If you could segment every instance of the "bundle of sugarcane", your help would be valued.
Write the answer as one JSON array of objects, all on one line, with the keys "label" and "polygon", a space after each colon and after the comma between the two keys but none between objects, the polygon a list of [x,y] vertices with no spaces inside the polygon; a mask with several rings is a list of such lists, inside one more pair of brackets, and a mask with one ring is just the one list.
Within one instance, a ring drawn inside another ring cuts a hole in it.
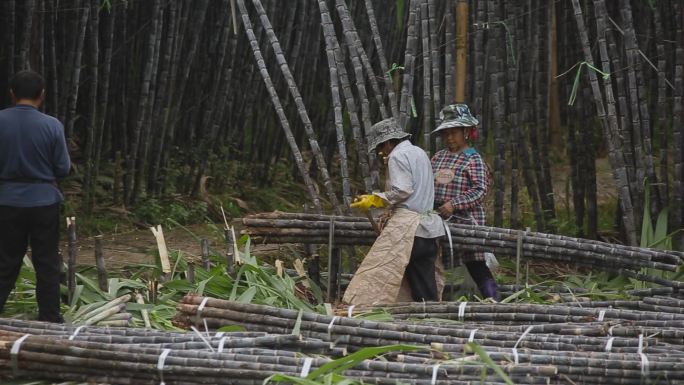
[{"label": "bundle of sugarcane", "polygon": [[[473,321],[487,321],[529,323],[580,322],[612,320],[618,321],[623,320],[632,322],[651,321],[673,321],[673,325],[684,324],[684,315],[679,310],[663,304],[675,304],[681,301],[662,298],[649,300],[655,306],[663,310],[648,311],[636,310],[593,307],[575,306],[566,306],[566,304],[555,304],[551,305],[518,303],[514,304],[467,302],[430,302],[418,303],[412,302],[388,304],[380,304],[372,306],[358,306],[353,308],[354,312],[362,312],[374,309],[381,309],[399,319],[412,318],[432,318]],[[616,301],[604,301],[608,305],[616,304]]]},{"label": "bundle of sugarcane", "polygon": [[126,311],[126,303],[130,301],[132,297],[131,294],[125,294],[110,301],[98,301],[81,307],[75,312],[71,318],[71,323],[75,325],[89,325],[108,326],[123,327],[128,326],[132,315]]},{"label": "bundle of sugarcane", "polygon": [[[521,291],[529,291],[547,297],[556,297],[563,302],[572,302],[587,301],[584,297],[591,296],[595,293],[588,289],[580,287],[536,285],[527,286],[523,285],[499,285],[498,289],[500,294],[503,298],[513,295]],[[634,289],[621,292],[619,291],[601,290],[600,294],[604,296],[613,294],[621,296],[625,294],[637,298],[642,297],[665,296],[672,298],[680,298],[684,296],[684,292],[675,291],[672,287],[654,287],[656,288]]]},{"label": "bundle of sugarcane", "polygon": [[[117,384],[150,384],[154,383],[179,384],[261,384],[264,379],[275,373],[297,376],[316,369],[330,362],[328,357],[305,357],[288,352],[263,349],[244,350],[238,353],[207,346],[200,348],[169,348],[157,345],[116,344],[60,339],[53,336],[43,336],[9,332],[0,332],[0,375],[57,380],[84,380]],[[494,373],[493,369],[475,360],[459,363],[452,362],[438,365],[395,363],[362,359],[345,372],[346,376],[369,383],[380,384],[410,383],[415,384],[464,384],[482,379],[483,383],[502,384],[502,380]],[[525,364],[521,365],[503,365],[499,368],[518,384],[548,384],[557,371],[554,366]],[[273,339],[298,340],[298,336],[268,336]]]},{"label": "bundle of sugarcane", "polygon": [[[585,351],[602,351],[609,337],[582,336],[569,333],[562,335],[552,335],[545,333],[532,333],[520,343],[520,333],[496,330],[479,330],[473,333],[474,328],[461,325],[441,326],[437,327],[416,322],[386,323],[336,316],[329,316],[312,313],[300,313],[294,310],[280,309],[261,305],[247,304],[190,295],[186,295],[177,306],[176,320],[189,323],[201,320],[213,328],[228,325],[241,325],[249,330],[283,334],[290,333],[297,325],[303,336],[332,342],[351,349],[367,346],[402,343],[417,344],[441,343],[445,344],[464,345],[469,341],[474,341],[484,346],[512,347],[517,344],[522,347],[537,348],[549,345],[573,352],[581,345]],[[559,313],[574,317],[576,322],[580,320],[593,321],[599,316],[607,322],[611,320],[654,320],[657,314],[606,309],[600,312],[592,309],[564,308],[560,306],[550,306],[548,313]],[[456,303],[456,308],[461,310],[460,319],[466,322],[469,318],[466,314],[484,314],[487,319],[497,319],[496,307],[501,306],[501,314],[512,314],[513,309],[523,310],[521,306],[476,304],[466,311],[467,307]],[[639,340],[632,338],[616,338],[613,345],[617,351],[637,351]],[[654,335],[644,349],[654,349],[670,345]],[[447,315],[450,308],[426,304],[424,311],[443,310]],[[543,316],[544,304],[524,309]],[[429,314],[417,312],[413,315]],[[684,349],[684,341],[679,344]],[[409,313],[395,313],[404,315]]]},{"label": "bundle of sugarcane", "polygon": [[[677,271],[684,264],[684,253],[674,252],[612,244],[596,241],[548,234],[491,227],[449,223],[453,246],[457,250],[477,252],[492,252],[499,255],[515,255],[519,247],[525,257],[561,261],[604,269],[623,273],[628,276],[650,281],[678,289],[684,287],[684,283],[638,273],[637,269],[646,268],[664,271]],[[370,245],[377,236],[367,218],[357,217],[338,217],[313,214],[283,213],[276,212],[251,215],[242,219],[245,228],[241,231],[254,237],[256,242],[284,242],[329,243],[330,228],[333,228],[334,242],[338,244]]]},{"label": "bundle of sugarcane", "polygon": [[[668,384],[684,379],[684,373],[680,369],[684,363],[684,328],[672,329],[666,343],[657,336],[643,337],[646,330],[635,336],[625,332],[626,338],[607,334],[603,337],[578,336],[568,332],[572,325],[564,325],[565,335],[541,333],[528,326],[524,331],[481,330],[470,324],[453,324],[448,327],[438,327],[403,321],[399,323],[376,322],[340,316],[329,316],[274,308],[267,306],[239,303],[187,295],[178,306],[177,318],[185,322],[206,321],[212,328],[224,325],[240,325],[250,330],[289,335],[294,329],[306,338],[316,338],[355,350],[361,347],[391,344],[407,344],[428,345],[433,349],[433,353],[409,353],[404,355],[416,360],[434,358],[435,351],[445,353],[442,357],[460,356],[471,351],[469,342],[475,342],[499,362],[521,363],[556,362],[560,375],[581,383],[629,384],[645,380],[649,383]],[[620,330],[633,332],[637,329],[602,326],[612,332]],[[547,325],[539,325],[543,331]],[[577,324],[577,330],[581,329],[581,324]],[[201,312],[196,311],[203,304]]]}]

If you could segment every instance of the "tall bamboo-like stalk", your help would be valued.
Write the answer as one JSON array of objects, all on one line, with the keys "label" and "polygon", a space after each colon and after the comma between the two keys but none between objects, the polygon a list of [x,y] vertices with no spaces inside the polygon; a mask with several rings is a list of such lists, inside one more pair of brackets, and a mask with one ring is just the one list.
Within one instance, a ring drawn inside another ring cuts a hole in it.
[{"label": "tall bamboo-like stalk", "polygon": [[[516,41],[514,51],[506,55],[507,82],[506,87],[509,108],[508,119],[510,130],[510,164],[511,168],[510,181],[511,189],[510,202],[510,224],[511,228],[519,228],[520,224],[519,199],[519,178],[520,174],[519,165],[519,133],[520,129],[518,95],[520,91],[519,82],[519,69],[518,65],[521,59],[520,55],[518,55],[517,48],[521,46]],[[506,14],[518,14],[519,7],[513,3],[506,3]],[[511,26],[520,40],[522,33],[517,33],[517,22]]]},{"label": "tall bamboo-like stalk", "polygon": [[76,118],[76,111],[79,93],[83,51],[90,9],[89,0],[83,0],[82,4],[87,5],[81,9],[81,17],[78,26],[78,35],[76,38],[75,50],[73,54],[73,67],[67,105],[67,114],[65,120],[65,128],[67,140],[73,136],[74,126]]},{"label": "tall bamboo-like stalk", "polygon": [[417,25],[420,0],[411,0],[409,7],[409,15],[408,20],[406,45],[404,59],[404,70],[402,81],[401,96],[399,108],[399,125],[406,131],[414,105],[413,88],[413,80],[415,65],[415,57],[417,53]]},{"label": "tall bamboo-like stalk", "polygon": [[7,78],[11,79],[15,72],[14,60],[15,58],[15,45],[16,35],[15,31],[16,21],[16,0],[9,0],[6,2],[7,10],[7,35],[6,39],[7,45],[5,50],[6,54],[9,58],[7,61]]},{"label": "tall bamboo-like stalk", "polygon": [[[494,226],[503,226],[503,210],[505,195],[505,182],[506,136],[503,128],[506,111],[506,104],[504,98],[505,79],[501,61],[503,60],[496,56],[497,52],[507,51],[506,47],[501,45],[506,39],[504,28],[497,26],[491,32],[491,38],[488,42],[487,50],[490,56],[488,61],[490,84],[490,104],[493,114],[493,129],[495,148],[496,148],[494,162]],[[488,19],[491,21],[501,20],[501,10],[496,1],[490,0],[488,7]]]},{"label": "tall bamboo-like stalk", "polygon": [[[351,190],[347,160],[346,143],[343,126],[342,117],[342,105],[340,99],[339,83],[340,85],[339,71],[340,67],[336,58],[335,52],[336,42],[335,31],[326,4],[324,0],[319,0],[319,6],[322,26],[326,44],[326,54],[328,61],[332,102],[334,113],[334,120],[337,137],[337,144],[340,157],[340,169],[342,180],[343,195],[345,204],[345,209],[348,209],[351,202]],[[351,113],[356,111],[349,111]]]},{"label": "tall bamboo-like stalk", "polygon": [[23,24],[23,30],[21,34],[21,40],[19,44],[19,54],[17,60],[16,68],[22,69],[22,70],[31,68],[28,55],[30,46],[32,42],[32,32],[33,20],[35,4],[35,0],[25,0],[23,2],[26,12],[25,20]]},{"label": "tall bamboo-like stalk", "polygon": [[474,24],[478,26],[474,31],[474,37],[472,46],[474,51],[471,69],[473,75],[471,85],[472,89],[471,93],[473,100],[473,111],[482,115],[481,125],[483,140],[488,137],[488,129],[486,125],[482,124],[485,120],[484,96],[486,92],[485,69],[486,58],[484,38],[485,30],[483,26],[486,22],[486,11],[487,1],[476,1],[477,7],[475,11]]},{"label": "tall bamboo-like stalk", "polygon": [[[359,163],[366,191],[372,191],[373,184],[370,172],[369,161],[366,142],[362,133],[357,111],[357,104],[351,86],[344,61],[343,53],[338,42],[336,35],[330,36],[333,47],[334,56],[338,67],[339,79],[344,97],[352,128],[352,133],[356,145],[357,155],[357,160]],[[357,88],[362,108],[362,112],[367,118],[363,119],[366,132],[370,129],[370,118],[368,108],[369,103],[366,95],[362,70],[362,65],[359,57],[359,53],[356,49],[355,37],[348,12],[345,13],[346,5],[343,0],[335,2],[341,16],[345,38],[349,49],[349,54],[354,70]]]},{"label": "tall bamboo-like stalk", "polygon": [[99,73],[99,18],[98,3],[96,0],[92,0],[89,6],[94,10],[90,20],[88,29],[89,33],[89,66],[91,79],[89,94],[89,99],[92,101],[89,109],[88,126],[86,133],[85,156],[86,160],[84,181],[83,182],[84,187],[83,192],[86,209],[89,213],[92,209],[95,184],[93,179],[95,162],[94,158],[95,150],[95,138],[97,135],[97,125],[98,119],[97,115],[98,103],[94,102],[98,99]]},{"label": "tall bamboo-like stalk", "polygon": [[[674,73],[673,82],[674,88],[673,92],[672,121],[672,139],[673,143],[672,147],[673,159],[672,198],[674,202],[673,222],[672,224],[673,228],[681,228],[684,223],[684,115],[684,110],[683,106],[684,100],[684,49],[682,45],[684,42],[684,15],[678,17],[680,21],[677,24],[677,36],[675,52]],[[684,245],[684,237],[680,235],[676,238],[679,249]],[[677,15],[684,12],[684,7],[678,6],[675,13]]]},{"label": "tall bamboo-like stalk", "polygon": [[[353,61],[355,56],[359,57],[365,70],[376,100],[381,117],[384,119],[389,117],[378,82],[370,61],[359,36],[346,4],[346,0],[336,0],[336,7],[341,19],[346,41],[349,47],[350,55]],[[359,89],[359,94],[363,93],[366,94],[365,87],[365,81],[357,76],[357,87],[362,86],[364,90]]]},{"label": "tall bamboo-like stalk", "polygon": [[258,67],[270,96],[289,145],[292,151],[298,169],[307,187],[312,202],[319,213],[322,211],[320,199],[308,172],[304,164],[303,158],[290,128],[290,126],[272,81],[264,62],[259,45],[251,25],[248,13],[243,0],[237,0],[237,4],[241,15],[243,25]]},{"label": "tall bamboo-like stalk", "polygon": [[[438,27],[436,13],[437,15],[437,7],[434,0],[428,0],[428,12],[430,36],[430,61],[432,69],[432,96],[434,108],[433,115],[435,121],[439,119],[439,113],[442,107],[441,96],[441,88],[440,84],[441,80],[440,73],[440,49],[437,31]],[[446,7],[449,8],[448,4]]]},{"label": "tall bamboo-like stalk", "polygon": [[[619,146],[617,142],[617,125],[612,97],[607,99],[613,103],[609,103],[612,112],[607,114],[604,106],[603,97],[595,71],[587,71],[589,75],[596,107],[603,129],[604,135],[609,147],[609,154],[615,180],[619,190],[620,202],[622,209],[623,221],[628,239],[629,244],[636,244],[636,229],[634,217],[632,210],[631,195],[624,159],[619,151]],[[578,0],[572,0],[575,17],[579,32],[586,62],[593,65],[594,61],[591,52],[591,47],[582,15],[582,11]],[[605,39],[602,45],[603,57],[608,56],[605,52]],[[608,86],[604,89],[608,92]]]},{"label": "tall bamboo-like stalk", "polygon": [[385,92],[387,93],[390,107],[393,117],[399,118],[399,113],[397,100],[391,75],[389,73],[389,68],[375,16],[373,7],[372,0],[365,0],[365,6],[367,13],[369,23],[373,37],[373,40],[377,51],[383,77],[385,81]]},{"label": "tall bamboo-like stalk", "polygon": [[143,127],[148,115],[148,107],[150,104],[150,90],[152,81],[152,73],[155,62],[155,55],[158,27],[158,16],[160,5],[159,0],[155,0],[153,4],[153,10],[151,30],[147,37],[147,41],[145,47],[145,63],[140,82],[139,99],[135,124],[132,133],[133,137],[130,149],[127,155],[127,166],[126,183],[129,193],[125,198],[125,202],[130,205],[136,203],[141,188],[137,182],[137,176],[141,171],[142,163],[139,152],[143,136]]},{"label": "tall bamboo-like stalk", "polygon": [[[366,136],[372,127],[370,105],[366,91],[366,84],[362,69],[365,67],[377,102],[383,119],[388,117],[378,83],[365,51],[357,33],[350,15],[345,0],[336,0],[336,8],[342,22],[342,27],[354,70],[355,83],[361,106],[361,118],[365,135],[353,130],[360,165],[366,191],[372,191],[380,179],[377,167],[377,160],[374,152],[367,152]],[[352,100],[345,94],[347,105]],[[352,130],[357,129],[352,122]],[[351,114],[353,120],[356,114]],[[351,106],[355,108],[355,103]]]},{"label": "tall bamboo-like stalk", "polygon": [[667,122],[666,102],[667,94],[667,80],[666,76],[667,66],[667,58],[663,41],[664,37],[660,6],[659,4],[653,7],[653,13],[655,32],[658,75],[656,107],[656,116],[658,117],[655,123],[654,136],[658,134],[658,167],[659,175],[657,179],[659,183],[658,187],[661,207],[667,206],[669,200],[669,191],[670,179],[668,175],[668,139],[666,122]]},{"label": "tall bamboo-like stalk", "polygon": [[[422,50],[423,80],[423,131],[424,143],[423,148],[430,157],[431,151],[431,111],[434,107],[432,100],[432,89],[431,76],[432,70],[430,40],[430,30],[428,8],[428,0],[423,0],[420,6],[420,20],[421,28]],[[438,79],[433,79],[435,83],[438,83]]]},{"label": "tall bamboo-like stalk", "polygon": [[[455,44],[453,44],[455,32],[454,13],[453,7],[446,5],[445,7],[444,22],[443,26],[444,30],[444,77],[443,81],[444,93],[444,104],[450,104],[454,102],[455,88],[455,81],[454,76],[455,68],[454,64],[455,50]],[[435,120],[439,119],[438,111],[435,115]],[[433,66],[436,62],[439,66],[439,61],[433,61]]]},{"label": "tall bamboo-like stalk", "polygon": [[266,30],[267,35],[275,53],[277,61],[288,85],[292,97],[296,104],[298,113],[304,125],[308,140],[317,164],[317,168],[321,175],[328,198],[336,210],[340,212],[338,200],[333,188],[331,179],[329,175],[327,166],[314,131],[312,124],[300,93],[289,66],[286,61],[283,51],[262,5],[260,0],[253,0],[254,4],[256,8],[263,26]]}]

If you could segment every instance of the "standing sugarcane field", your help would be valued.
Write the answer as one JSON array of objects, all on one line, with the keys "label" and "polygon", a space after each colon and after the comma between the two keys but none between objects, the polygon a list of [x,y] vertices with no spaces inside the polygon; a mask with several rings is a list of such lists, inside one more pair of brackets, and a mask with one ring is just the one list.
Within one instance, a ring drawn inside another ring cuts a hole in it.
[{"label": "standing sugarcane field", "polygon": [[684,0],[0,0],[0,385],[277,385],[684,385]]}]

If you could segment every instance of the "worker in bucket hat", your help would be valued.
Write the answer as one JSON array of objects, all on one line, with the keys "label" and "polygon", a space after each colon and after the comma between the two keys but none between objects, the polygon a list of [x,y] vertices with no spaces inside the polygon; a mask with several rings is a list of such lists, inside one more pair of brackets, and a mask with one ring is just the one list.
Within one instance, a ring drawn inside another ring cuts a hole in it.
[{"label": "worker in bucket hat", "polygon": [[[455,223],[485,225],[485,212],[483,203],[490,186],[490,177],[488,168],[481,155],[468,143],[476,138],[479,121],[471,113],[467,104],[452,104],[444,107],[440,113],[440,124],[431,134],[439,134],[446,148],[439,151],[431,158],[432,166],[435,177],[435,208],[446,221]],[[486,262],[486,253],[478,253],[462,251],[461,256],[468,271],[484,297],[499,300],[497,284]]]},{"label": "worker in bucket hat", "polygon": [[438,257],[438,239],[445,234],[441,218],[433,212],[434,189],[432,168],[428,157],[424,150],[410,143],[408,133],[404,132],[394,117],[380,121],[372,126],[368,134],[369,151],[387,158],[388,176],[385,191],[360,196],[351,204],[352,208],[367,212],[371,207],[391,209],[392,214],[352,279],[344,295],[344,301],[352,305],[412,301],[436,301],[440,299],[443,285]]}]

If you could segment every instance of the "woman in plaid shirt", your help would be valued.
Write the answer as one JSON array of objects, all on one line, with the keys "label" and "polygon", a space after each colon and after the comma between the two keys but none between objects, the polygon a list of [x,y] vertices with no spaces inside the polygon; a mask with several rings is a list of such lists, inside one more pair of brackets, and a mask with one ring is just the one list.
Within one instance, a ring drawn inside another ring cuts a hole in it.
[{"label": "woman in plaid shirt", "polygon": [[[480,154],[473,148],[468,145],[468,140],[474,140],[479,122],[470,112],[468,106],[464,104],[453,104],[444,107],[440,113],[441,124],[431,133],[439,133],[446,148],[436,153],[432,159],[432,166],[435,179],[435,207],[441,216],[447,221],[456,223],[485,225],[485,211],[482,204],[489,189],[489,171]],[[499,300],[495,279],[485,262],[484,253],[462,252],[463,261],[470,274],[484,297]]]}]

